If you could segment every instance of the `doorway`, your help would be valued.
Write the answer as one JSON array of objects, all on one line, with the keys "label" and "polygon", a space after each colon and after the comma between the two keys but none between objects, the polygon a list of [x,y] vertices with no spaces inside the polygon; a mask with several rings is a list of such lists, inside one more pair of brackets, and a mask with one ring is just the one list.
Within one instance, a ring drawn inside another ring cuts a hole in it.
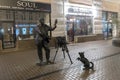
[{"label": "doorway", "polygon": [[113,34],[113,32],[112,23],[110,22],[103,22],[103,30],[104,38],[107,39],[112,38]]},{"label": "doorway", "polygon": [[12,21],[7,21],[9,22],[6,21],[4,22],[2,22],[1,25],[2,28],[1,28],[3,36],[2,37],[2,48],[5,49],[11,48],[15,48],[15,40],[16,42],[14,31],[14,22]]}]

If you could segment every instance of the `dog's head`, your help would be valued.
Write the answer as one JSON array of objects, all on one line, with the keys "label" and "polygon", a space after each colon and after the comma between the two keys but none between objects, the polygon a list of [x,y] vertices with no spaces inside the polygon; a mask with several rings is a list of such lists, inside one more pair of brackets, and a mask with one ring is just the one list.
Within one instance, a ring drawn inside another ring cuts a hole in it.
[{"label": "dog's head", "polygon": [[80,57],[83,58],[84,58],[84,52],[79,52]]}]

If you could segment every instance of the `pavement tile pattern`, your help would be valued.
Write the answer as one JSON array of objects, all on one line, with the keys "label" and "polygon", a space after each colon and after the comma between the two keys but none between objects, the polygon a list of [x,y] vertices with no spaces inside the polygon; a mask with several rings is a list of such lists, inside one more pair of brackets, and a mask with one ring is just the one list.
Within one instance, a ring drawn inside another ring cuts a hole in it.
[{"label": "pavement tile pattern", "polygon": [[[0,80],[120,80],[120,61],[120,48],[112,45],[112,41],[110,40],[103,40],[99,41],[94,41],[82,43],[77,43],[69,44],[68,46],[69,52],[73,62],[73,64],[72,65],[66,53],[65,60],[61,49],[59,49],[58,53],[55,60],[55,64],[48,65],[42,66],[37,66],[36,63],[40,61],[39,60],[37,54],[37,50],[22,51],[18,52],[4,53],[0,55]],[[79,61],[76,60],[76,59],[79,55],[78,56],[78,52],[85,52],[85,55],[88,59],[94,63],[95,67],[95,71],[89,70],[85,70],[87,71],[82,70],[83,66],[83,64]],[[52,61],[56,51],[56,49],[55,48],[51,48],[51,59]],[[44,62],[45,60],[45,54],[44,56]]]}]

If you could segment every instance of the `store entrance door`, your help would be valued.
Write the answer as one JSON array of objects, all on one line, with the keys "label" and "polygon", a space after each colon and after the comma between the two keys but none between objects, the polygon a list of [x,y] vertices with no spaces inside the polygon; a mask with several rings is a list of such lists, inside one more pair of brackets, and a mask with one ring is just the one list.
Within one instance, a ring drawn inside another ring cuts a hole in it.
[{"label": "store entrance door", "polygon": [[110,38],[111,39],[113,35],[113,32],[112,23],[108,22],[103,22],[103,31],[104,37],[105,39],[109,39]]},{"label": "store entrance door", "polygon": [[2,45],[3,49],[14,48],[15,48],[15,43],[16,39],[15,41],[14,28],[14,23],[11,21],[7,21],[9,22],[2,22],[1,26],[2,25],[3,36],[2,43]]},{"label": "store entrance door", "polygon": [[110,22],[108,22],[108,38],[112,38],[113,34],[113,32],[112,23]]}]

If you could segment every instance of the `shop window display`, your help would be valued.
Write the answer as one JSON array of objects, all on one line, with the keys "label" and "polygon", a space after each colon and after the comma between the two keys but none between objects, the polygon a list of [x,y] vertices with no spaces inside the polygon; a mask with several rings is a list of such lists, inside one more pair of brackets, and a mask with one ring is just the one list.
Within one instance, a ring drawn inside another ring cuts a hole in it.
[{"label": "shop window display", "polygon": [[[72,29],[74,29],[74,35],[78,36],[81,35],[87,35],[92,34],[92,21],[91,23],[92,19],[90,21],[89,17],[85,17],[81,18],[82,17],[77,17],[77,19],[68,23],[67,22],[68,27],[69,27]],[[71,26],[69,26],[70,24]],[[88,19],[87,20],[87,18],[88,18]],[[71,27],[72,26],[72,28]]]},{"label": "shop window display", "polygon": [[73,6],[69,6],[67,9],[66,18],[66,20],[67,34],[70,42],[74,41],[74,37],[76,36],[80,36],[91,35],[93,32],[93,16],[92,9],[90,8],[79,7]]},{"label": "shop window display", "polygon": [[[49,13],[37,12],[24,12],[26,15],[25,17],[24,15],[25,19],[24,20],[19,17],[16,17],[14,18],[18,20],[15,21],[16,25],[16,30],[20,29],[19,30],[19,35],[17,31],[16,34],[17,32],[16,37],[20,40],[24,40],[33,39],[34,37],[34,29],[37,25],[39,23],[37,23],[39,19],[41,16],[45,18],[46,19],[46,23],[48,23],[49,19]],[[25,14],[20,14],[23,12],[18,12],[18,13],[15,14],[18,15],[23,15]],[[27,15],[28,14],[28,17]]]},{"label": "shop window display", "polygon": [[73,38],[74,40],[74,36],[80,36],[87,35],[91,35],[93,31],[92,30],[92,17],[88,17],[74,16],[66,16],[68,17],[67,20],[67,24],[66,22],[67,28],[67,34],[69,38],[70,41],[74,41]]},{"label": "shop window display", "polygon": [[[16,37],[20,40],[25,40],[23,39],[27,40],[25,39],[31,39],[31,36],[34,36],[34,28],[38,25],[36,24],[16,24]],[[32,39],[33,39],[33,38],[32,37]]]},{"label": "shop window display", "polygon": [[[49,23],[50,13],[49,12],[45,12],[31,11],[14,11],[10,10],[12,11],[8,10],[0,10],[0,20],[3,21],[1,20],[6,20],[6,22],[2,22],[2,26],[4,27],[4,33],[5,31],[3,39],[6,40],[7,37],[6,37],[8,30],[9,30],[9,25],[6,24],[11,24],[10,26],[11,26],[14,32],[14,33],[11,34],[15,34],[13,35],[17,37],[15,38],[21,37],[21,40],[32,39],[35,37],[30,38],[32,37],[30,36],[34,36],[34,29],[37,25],[39,23],[37,23],[40,17],[46,18],[44,19],[46,20],[45,23]],[[49,25],[51,24],[47,24]]]}]

